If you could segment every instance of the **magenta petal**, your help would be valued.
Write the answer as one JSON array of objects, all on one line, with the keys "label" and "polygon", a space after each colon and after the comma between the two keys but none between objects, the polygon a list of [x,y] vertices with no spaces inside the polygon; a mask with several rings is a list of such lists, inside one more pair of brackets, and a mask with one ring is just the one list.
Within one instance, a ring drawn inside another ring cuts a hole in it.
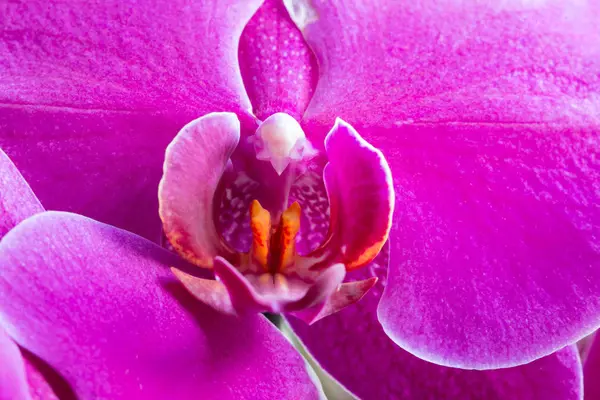
[{"label": "magenta petal", "polygon": [[575,345],[577,346],[580,357],[584,365],[586,361],[593,343],[594,343],[597,330],[591,334],[576,342]]},{"label": "magenta petal", "polygon": [[17,224],[28,217],[44,210],[26,182],[12,162],[0,148],[0,239],[11,229]]},{"label": "magenta petal", "polygon": [[320,82],[305,116],[304,125],[319,138],[337,116],[353,124],[366,139],[385,154],[393,174],[397,199],[394,226],[389,238],[393,245],[389,283],[378,313],[383,325],[397,343],[419,357],[442,364],[470,368],[491,368],[518,365],[546,355],[578,340],[600,326],[600,208],[598,149],[600,76],[600,32],[597,27],[600,11],[598,2],[442,2],[427,0],[415,2],[355,2],[351,1],[303,2],[306,20],[302,30],[319,61]]},{"label": "magenta petal", "polygon": [[244,89],[237,61],[238,43],[243,27],[259,6],[260,1],[206,1],[190,3],[182,0],[142,3],[130,0],[108,0],[68,3],[28,0],[4,2],[0,5],[0,51],[3,61],[0,66],[0,145],[20,169],[46,208],[76,211],[142,234],[154,240],[160,237],[160,223],[156,215],[156,193],[165,147],[183,125],[198,116],[215,111],[232,111],[249,120],[250,104]]},{"label": "magenta petal", "polygon": [[380,272],[383,267],[375,263],[368,267],[348,274],[355,279],[364,279],[378,274],[380,281],[359,302],[310,326],[293,318],[289,321],[310,352],[322,366],[347,388],[362,400],[419,400],[423,399],[470,400],[492,399],[501,400],[513,399],[526,400],[580,400],[582,390],[582,374],[576,348],[571,346],[529,364],[513,368],[485,371],[464,370],[440,366],[424,361],[399,348],[384,332],[377,320],[376,307],[386,279]]},{"label": "magenta petal", "polygon": [[216,230],[214,215],[216,191],[227,164],[240,139],[240,122],[234,113],[211,113],[189,123],[180,131],[166,151],[163,176],[159,186],[159,212],[163,225],[164,233],[173,247],[187,260],[201,267],[211,267],[215,257],[226,250]]},{"label": "magenta petal", "polygon": [[413,124],[392,130],[370,130],[373,141],[385,149],[397,149],[402,154],[388,160],[393,171],[396,194],[396,223],[390,234],[391,252],[389,280],[378,311],[380,320],[386,331],[401,347],[424,359],[444,365],[479,369],[511,366],[532,361],[576,341],[597,328],[600,323],[600,207],[600,192],[597,185],[600,179],[598,134],[600,127],[577,128],[573,127],[532,125],[455,124]]},{"label": "magenta petal", "polygon": [[203,303],[222,313],[233,315],[237,314],[237,312],[234,308],[227,289],[225,285],[222,283],[213,279],[206,279],[188,274],[176,268],[172,268],[173,273],[193,296]]},{"label": "magenta petal", "polygon": [[596,26],[600,16],[600,5],[593,1],[577,3],[566,1],[522,2],[517,1],[499,2],[492,0],[474,2],[423,0],[418,2],[377,0],[366,2],[358,0],[334,0],[330,1],[297,1],[296,21],[318,59],[320,79],[304,119],[328,125],[339,116],[358,128],[359,124],[391,127],[395,125],[423,121],[516,122],[589,122],[598,120],[598,94],[600,90],[600,58],[597,50],[600,46],[600,32]]},{"label": "magenta petal", "polygon": [[318,68],[314,55],[290,17],[282,1],[278,0],[266,0],[247,24],[241,36],[239,48],[240,67],[245,86],[252,103],[254,114],[262,120],[277,112],[284,112],[300,120],[310,100],[317,82]]},{"label": "magenta petal", "polygon": [[191,4],[182,0],[176,0],[166,3],[152,2],[140,7],[138,2],[130,0],[120,1],[114,0],[89,2],[77,4],[55,4],[34,0],[22,4],[14,3],[2,5],[2,43],[5,49],[0,84],[2,102],[86,109],[99,109],[128,111],[157,110],[174,111],[182,108],[202,112],[208,106],[221,108],[211,111],[237,110],[241,106],[248,110],[249,106],[237,65],[237,46],[243,27],[258,8],[260,1],[207,1]]},{"label": "magenta petal", "polygon": [[346,269],[344,264],[338,263],[329,267],[322,272],[320,274],[307,290],[303,297],[286,305],[282,311],[286,312],[293,311],[298,311],[304,309],[313,307],[326,302],[329,297],[332,296],[342,283],[346,274]]},{"label": "magenta petal", "polygon": [[295,312],[291,312],[290,314],[308,324],[313,324],[319,320],[337,312],[348,306],[353,304],[362,299],[367,292],[378,282],[376,276],[371,278],[358,281],[342,283],[339,287],[325,302],[309,308]]},{"label": "magenta petal", "polygon": [[600,399],[600,341],[596,338],[591,345],[584,366],[584,386],[585,392],[583,397],[587,400],[596,400]]},{"label": "magenta petal", "polygon": [[[34,400],[53,400],[70,399],[74,397],[72,391],[68,385],[56,372],[52,370],[52,375],[42,373],[38,364],[34,364],[31,359],[33,356],[29,353],[24,353],[25,369],[31,395]],[[52,385],[49,382],[52,378],[56,378]],[[43,371],[47,373],[49,367]],[[55,393],[61,393],[60,397]]]},{"label": "magenta petal", "polygon": [[262,315],[241,319],[224,316],[199,303],[189,295],[171,273],[169,266],[183,266],[174,255],[133,234],[72,214],[50,212],[36,215],[23,222],[6,235],[0,244],[0,264],[4,267],[0,276],[0,322],[13,339],[48,363],[62,375],[79,398],[109,398],[182,399],[203,397],[263,399],[282,398],[316,398],[317,394],[304,368],[304,363],[282,335]]},{"label": "magenta petal", "polygon": [[18,347],[7,335],[0,327],[0,400],[26,400],[31,399],[25,371],[25,364]]},{"label": "magenta petal", "polygon": [[199,115],[195,113],[175,116],[154,113],[89,110],[72,110],[48,107],[4,108],[0,107],[0,145],[13,160],[46,208],[75,211],[145,236],[154,241],[158,241],[161,234],[160,220],[156,211],[158,207],[157,192],[165,148],[181,127]]},{"label": "magenta petal", "polygon": [[325,139],[325,146],[329,162],[325,168],[324,177],[331,205],[331,223],[334,245],[341,250],[341,258],[348,269],[354,269],[365,265],[375,258],[387,240],[391,226],[394,203],[394,192],[391,173],[388,164],[381,152],[368,143],[349,125],[338,118],[334,126]]},{"label": "magenta petal", "polygon": [[[301,30],[319,59],[320,82],[305,116],[305,126],[318,127],[317,137],[338,116],[352,123],[371,144],[382,150],[391,166],[397,198],[389,282],[378,314],[387,332],[399,345],[422,358],[442,364],[470,368],[493,368],[524,363],[548,354],[578,340],[600,326],[600,208],[598,149],[600,75],[599,32],[600,7],[597,2],[440,2],[428,0],[415,2],[313,2],[313,8],[305,6],[304,15],[312,15]],[[356,40],[338,40],[349,35]]]}]

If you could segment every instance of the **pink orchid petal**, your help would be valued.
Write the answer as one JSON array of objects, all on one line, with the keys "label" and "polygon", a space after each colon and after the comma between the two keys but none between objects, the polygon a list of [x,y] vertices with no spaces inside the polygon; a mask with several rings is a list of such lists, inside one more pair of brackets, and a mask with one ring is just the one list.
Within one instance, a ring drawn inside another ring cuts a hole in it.
[{"label": "pink orchid petal", "polygon": [[284,312],[299,311],[303,309],[314,307],[322,303],[326,302],[329,297],[335,293],[335,292],[342,283],[346,274],[346,269],[344,264],[339,263],[333,265],[322,271],[306,292],[303,297],[286,305],[282,310]]},{"label": "pink orchid petal", "polygon": [[401,156],[389,160],[395,178],[397,223],[389,236],[392,244],[389,280],[378,311],[380,320],[387,332],[401,347],[422,358],[445,365],[469,368],[499,368],[528,362],[555,351],[593,331],[600,323],[600,248],[597,239],[600,233],[600,193],[597,188],[600,172],[596,159],[600,148],[594,128],[578,129],[558,126],[546,127],[535,125],[424,124],[371,133],[379,135],[375,141],[385,148],[392,146],[402,149]]},{"label": "pink orchid petal", "polygon": [[142,235],[157,242],[161,233],[160,220],[156,211],[158,207],[157,191],[165,149],[180,128],[199,115],[195,113],[175,116],[154,113],[72,110],[48,107],[29,109],[29,107],[3,109],[0,105],[0,144],[18,167],[46,208],[75,211]]},{"label": "pink orchid petal", "polygon": [[239,54],[241,71],[245,86],[252,103],[254,114],[262,120],[277,112],[285,112],[299,120],[310,100],[317,82],[318,70],[315,58],[298,29],[292,21],[282,1],[274,0],[266,0],[245,27],[240,39]]},{"label": "pink orchid petal", "polygon": [[50,212],[36,215],[23,222],[6,235],[0,243],[0,264],[4,267],[0,279],[0,322],[13,339],[52,366],[71,386],[79,398],[109,398],[182,399],[203,397],[231,399],[316,398],[317,393],[304,368],[304,363],[284,337],[261,315],[241,319],[224,316],[199,303],[189,295],[171,273],[168,266],[185,267],[173,254],[133,234],[73,214]]},{"label": "pink orchid petal", "polygon": [[[600,32],[597,28],[600,5],[594,2],[444,2],[336,2],[302,2],[306,23],[297,22],[319,60],[320,82],[305,116],[304,125],[315,142],[338,115],[354,125],[369,142],[383,151],[392,169],[397,199],[394,226],[389,236],[393,244],[390,281],[378,313],[386,331],[399,345],[417,356],[440,364],[470,368],[507,367],[531,361],[574,342],[600,326],[600,246],[600,208],[598,151],[600,75]],[[355,40],[338,40],[350,36]]]},{"label": "pink orchid petal", "polygon": [[598,94],[600,86],[600,33],[596,26],[600,15],[600,5],[596,2],[574,2],[558,0],[535,2],[484,0],[477,3],[427,0],[415,2],[390,2],[378,0],[367,2],[357,0],[307,1],[290,1],[297,4],[294,18],[317,57],[320,77],[318,86],[305,116],[306,121],[318,120],[326,126],[339,116],[358,128],[359,124],[389,127],[400,124],[423,121],[516,122],[598,122]]},{"label": "pink orchid petal", "polygon": [[[39,370],[27,357],[28,353],[22,354],[21,350],[1,327],[0,330],[0,400],[59,400],[46,379]],[[65,398],[69,395],[65,392]]]},{"label": "pink orchid petal", "polygon": [[385,257],[379,256],[374,263],[363,269],[349,273],[352,279],[364,279],[376,276],[379,280],[375,287],[365,295],[363,299],[352,306],[319,321],[310,326],[293,318],[288,319],[295,331],[322,367],[359,398],[365,400],[397,400],[436,399],[477,400],[481,399],[558,400],[580,400],[582,390],[582,371],[575,346],[571,346],[529,364],[513,368],[485,371],[464,370],[440,366],[424,361],[399,348],[384,332],[377,320],[376,310],[385,282]]},{"label": "pink orchid petal", "polygon": [[224,284],[214,279],[209,279],[197,277],[175,268],[171,268],[173,273],[193,296],[203,303],[222,313],[233,315],[238,314],[233,306],[227,289]]},{"label": "pink orchid petal", "polygon": [[334,245],[340,249],[342,260],[349,270],[364,266],[374,259],[386,241],[390,230],[394,203],[394,194],[390,169],[381,152],[370,145],[348,124],[338,119],[325,140],[325,146],[329,161],[323,174],[330,200],[331,223]]},{"label": "pink orchid petal", "polygon": [[0,149],[0,239],[11,229],[20,222],[28,217],[40,212],[44,211],[42,206],[31,190],[29,186],[7,155]]},{"label": "pink orchid petal", "polygon": [[584,366],[584,399],[589,400],[596,400],[600,399],[600,379],[599,381],[600,373],[600,341],[594,340],[587,355]]},{"label": "pink orchid petal", "polygon": [[586,336],[575,343],[578,349],[579,354],[581,359],[584,364],[589,354],[592,345],[595,340],[596,332],[595,332],[591,334],[587,336]]},{"label": "pink orchid petal", "polygon": [[25,364],[18,347],[8,336],[0,327],[0,400],[28,400],[32,398],[30,393],[25,370]]},{"label": "pink orchid petal", "polygon": [[20,169],[46,208],[80,212],[157,240],[160,234],[160,222],[156,215],[156,192],[165,148],[181,127],[194,118],[213,111],[232,111],[249,121],[251,106],[244,89],[238,65],[238,41],[244,26],[261,3],[257,0],[239,2],[235,0],[190,2],[180,0],[141,3],[130,0],[96,0],[74,3],[27,0],[4,2],[0,5],[0,50],[3,60],[0,66],[0,145]]},{"label": "pink orchid petal", "polygon": [[214,216],[216,191],[228,162],[240,139],[240,122],[234,113],[211,113],[189,123],[181,130],[167,149],[165,157],[163,177],[159,186],[159,212],[163,225],[164,233],[173,247],[187,260],[201,267],[211,267],[215,257],[228,249],[223,245],[216,229]]},{"label": "pink orchid petal", "polygon": [[[48,367],[42,372],[39,365],[31,361],[31,357],[34,357],[29,353],[25,353],[24,356],[26,374],[32,399],[37,400],[53,400],[70,399],[74,397],[72,391],[66,382],[52,370],[51,374],[49,377]],[[49,382],[51,378],[57,378],[52,385]],[[55,393],[61,393],[60,397]]]},{"label": "pink orchid petal", "polygon": [[293,316],[302,320],[308,324],[312,324],[323,318],[340,311],[346,307],[351,305],[362,299],[367,292],[378,282],[376,276],[371,278],[358,281],[342,283],[339,287],[325,302],[304,310],[289,313]]}]

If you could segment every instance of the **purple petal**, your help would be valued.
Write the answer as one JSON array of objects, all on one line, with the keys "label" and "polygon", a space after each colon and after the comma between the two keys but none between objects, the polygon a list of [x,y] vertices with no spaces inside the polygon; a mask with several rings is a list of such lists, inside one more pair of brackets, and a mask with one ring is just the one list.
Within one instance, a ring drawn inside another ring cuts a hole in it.
[{"label": "purple petal", "polygon": [[7,155],[0,149],[0,239],[11,229],[20,222],[28,217],[44,210],[42,206],[31,190],[27,183]]},{"label": "purple petal", "polygon": [[173,247],[187,260],[201,267],[211,267],[216,256],[228,250],[223,244],[216,229],[213,213],[215,208],[214,203],[216,191],[227,164],[240,139],[240,123],[234,113],[211,113],[189,123],[180,131],[166,151],[163,177],[159,186],[159,212],[163,225],[164,233]]},{"label": "purple petal", "polygon": [[[74,398],[72,390],[62,377],[52,370],[47,365],[41,366],[39,362],[33,362],[31,353],[25,353],[24,356],[26,374],[30,392],[33,399],[38,400],[49,400],[70,399]],[[56,393],[61,393],[58,397]],[[52,385],[48,382],[52,381]]]},{"label": "purple petal", "polygon": [[499,368],[528,362],[555,351],[593,331],[600,323],[600,213],[600,194],[597,184],[600,180],[598,130],[536,125],[420,124],[388,131],[374,132],[381,147],[402,149],[401,156],[390,159],[395,181],[397,222],[390,234],[391,245],[390,277],[378,311],[380,320],[387,332],[401,347],[422,358],[444,365],[473,368]]},{"label": "purple petal", "polygon": [[[193,296],[203,303],[222,313],[236,316],[237,312],[233,306],[227,289],[224,284],[214,279],[201,278],[184,272],[176,268],[172,268],[173,273]],[[214,264],[218,264],[219,257],[216,263]]]},{"label": "purple petal", "polygon": [[194,118],[213,111],[233,111],[249,121],[250,104],[244,89],[237,61],[238,41],[244,26],[259,6],[259,1],[206,1],[191,3],[180,0],[144,3],[128,0],[89,1],[75,4],[28,0],[1,4],[0,51],[3,56],[0,74],[0,145],[14,161],[46,207],[80,212],[157,240],[160,235],[160,223],[156,215],[156,192],[165,148],[181,127]]},{"label": "purple petal", "polygon": [[302,31],[319,59],[320,81],[303,123],[316,141],[337,115],[353,124],[369,142],[383,151],[391,167],[396,193],[396,220],[390,236],[392,250],[390,281],[378,313],[385,329],[398,344],[419,357],[442,364],[470,368],[491,368],[517,365],[547,355],[585,336],[600,325],[600,246],[600,194],[596,183],[600,181],[598,97],[600,90],[600,32],[597,28],[600,10],[598,3],[546,2],[445,2],[424,1],[387,3],[318,2],[304,14],[315,17]]},{"label": "purple petal", "polygon": [[240,39],[239,54],[241,71],[245,86],[252,103],[254,114],[262,120],[277,112],[285,112],[299,120],[310,100],[317,82],[318,69],[314,55],[290,17],[282,1],[274,0],[266,0],[247,24]]},{"label": "purple petal", "polygon": [[576,342],[575,345],[577,346],[579,354],[583,364],[585,364],[586,361],[593,343],[595,340],[596,332],[593,333]]},{"label": "purple petal", "polygon": [[48,363],[67,380],[77,396],[83,398],[225,398],[316,398],[316,392],[305,371],[303,362],[284,337],[261,315],[240,319],[224,316],[195,301],[171,274],[169,266],[185,267],[174,255],[135,235],[76,215],[50,212],[29,218],[6,235],[0,244],[0,260],[3,270],[0,280],[0,322],[14,340]]},{"label": "purple petal", "polygon": [[330,199],[331,217],[334,245],[341,249],[342,259],[348,269],[354,269],[366,265],[375,258],[387,240],[391,226],[394,201],[394,194],[390,169],[381,152],[370,145],[348,124],[338,119],[325,140],[325,146],[329,163],[326,167],[324,177]]},{"label": "purple petal", "polygon": [[596,26],[600,16],[600,5],[596,2],[547,1],[534,3],[515,1],[445,2],[441,4],[434,0],[406,2],[334,0],[330,1],[297,1],[297,12],[293,16],[318,59],[320,77],[317,89],[305,116],[306,120],[320,120],[325,126],[339,116],[357,128],[361,125],[393,126],[414,121],[531,122],[597,121],[600,61],[600,32]]},{"label": "purple petal", "polygon": [[283,312],[292,311],[298,311],[307,308],[311,308],[327,301],[336,291],[342,283],[346,274],[346,269],[344,264],[339,263],[331,266],[326,269],[316,278],[315,282],[311,284],[303,298],[289,304],[282,310]]},{"label": "purple petal", "polygon": [[375,276],[379,277],[379,283],[359,302],[310,326],[291,318],[290,322],[310,352],[323,367],[352,392],[363,400],[381,400],[450,399],[473,400],[477,399],[562,400],[577,400],[581,399],[582,383],[581,365],[575,347],[571,346],[527,365],[505,369],[485,371],[463,370],[435,365],[422,360],[403,350],[387,337],[377,320],[376,309],[385,281],[385,259],[381,256],[369,266],[349,274],[356,280]]},{"label": "purple petal", "polygon": [[600,341],[594,340],[589,350],[584,366],[584,389],[585,387],[584,398],[587,400],[595,400],[600,399],[600,382],[598,378],[600,377]]},{"label": "purple petal", "polygon": [[25,368],[25,364],[18,347],[8,336],[0,327],[0,400],[26,400],[31,399],[26,376]]},{"label": "purple petal", "polygon": [[319,320],[339,311],[350,305],[351,305],[362,299],[367,292],[377,283],[377,277],[372,277],[368,279],[358,281],[342,283],[336,291],[328,297],[325,302],[298,312],[289,313],[308,324],[312,324]]}]

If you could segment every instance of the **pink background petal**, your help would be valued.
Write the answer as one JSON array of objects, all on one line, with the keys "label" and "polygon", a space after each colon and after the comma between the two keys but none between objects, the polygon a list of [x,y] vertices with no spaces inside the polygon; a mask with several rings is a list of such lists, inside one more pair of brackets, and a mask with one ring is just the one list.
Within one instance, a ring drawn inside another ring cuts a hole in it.
[{"label": "pink background petal", "polygon": [[0,148],[0,239],[11,229],[17,224],[28,217],[44,210],[42,206],[35,196],[26,182],[12,162]]},{"label": "pink background petal", "polygon": [[0,400],[59,400],[45,378],[40,372],[36,366],[34,366],[18,346],[7,334],[1,327],[0,330]]},{"label": "pink background petal", "polygon": [[318,59],[320,78],[305,119],[331,123],[336,116],[354,124],[386,126],[422,121],[519,122],[585,122],[598,121],[600,81],[600,32],[596,26],[600,16],[600,4],[593,1],[572,2],[568,0],[526,1],[521,0],[464,2],[426,0],[401,2],[344,0],[295,1],[305,6],[303,10],[310,23],[303,29],[303,33]]},{"label": "pink background petal", "polygon": [[361,300],[366,293],[376,284],[378,278],[373,277],[364,280],[341,283],[337,289],[325,302],[306,309],[290,313],[292,315],[308,324],[312,324],[317,321],[341,310]]},{"label": "pink background petal", "polygon": [[18,347],[1,328],[0,331],[0,400],[26,400],[31,399],[26,376],[25,364]]},{"label": "pink background petal", "polygon": [[305,14],[311,16],[303,32],[319,61],[320,79],[303,124],[317,141],[338,116],[351,123],[369,142],[382,150],[391,166],[397,196],[395,222],[391,235],[392,249],[390,282],[378,314],[384,326],[397,343],[416,355],[442,364],[475,368],[491,368],[516,365],[544,356],[588,334],[600,325],[600,249],[599,166],[600,98],[600,5],[596,2],[544,1],[546,2],[490,1],[475,2],[313,2]]},{"label": "pink background petal", "polygon": [[600,341],[594,340],[587,356],[584,366],[584,400],[596,400],[600,399]]},{"label": "pink background petal", "polygon": [[[73,395],[72,390],[60,375],[46,365],[45,365],[42,373],[39,363],[35,363],[31,360],[34,356],[29,353],[25,353],[24,356],[27,379],[31,395],[34,400],[57,400],[72,399]],[[51,385],[49,381],[54,378]],[[60,397],[55,394],[60,392]]]},{"label": "pink background petal", "polygon": [[237,59],[238,41],[245,24],[259,6],[259,1],[149,2],[98,0],[77,3],[28,0],[1,3],[0,53],[4,55],[0,68],[0,145],[20,169],[46,208],[76,211],[158,240],[161,228],[156,214],[157,205],[156,192],[165,147],[184,124],[206,113],[216,111],[233,111],[250,121],[250,103],[245,93]]},{"label": "pink background petal", "polygon": [[317,398],[317,393],[305,369],[304,362],[282,335],[262,315],[239,319],[223,316],[194,300],[170,272],[168,265],[184,267],[172,254],[135,235],[73,214],[50,212],[32,217],[6,235],[0,245],[0,262],[3,266],[0,282],[0,319],[4,328],[17,342],[44,360],[66,379],[77,396],[83,398],[175,398],[182,399],[203,397],[232,399]]},{"label": "pink background petal", "polygon": [[505,400],[509,399],[530,400],[580,400],[582,388],[582,372],[576,348],[572,346],[527,365],[499,370],[481,371],[463,370],[435,365],[422,360],[403,350],[389,339],[377,321],[376,310],[385,282],[385,253],[367,268],[349,273],[354,279],[362,279],[377,275],[379,282],[359,302],[310,326],[293,318],[288,319],[311,353],[321,365],[353,393],[363,400],[481,400]]},{"label": "pink background petal", "polygon": [[399,155],[389,159],[396,191],[395,224],[390,235],[391,245],[390,277],[378,311],[380,320],[389,335],[402,347],[418,356],[440,364],[470,368],[498,368],[528,362],[575,342],[595,329],[600,323],[600,206],[600,193],[597,184],[600,180],[598,131],[593,128],[578,129],[558,126],[462,124],[419,124],[388,131],[371,131],[371,137],[385,149],[395,148]]}]

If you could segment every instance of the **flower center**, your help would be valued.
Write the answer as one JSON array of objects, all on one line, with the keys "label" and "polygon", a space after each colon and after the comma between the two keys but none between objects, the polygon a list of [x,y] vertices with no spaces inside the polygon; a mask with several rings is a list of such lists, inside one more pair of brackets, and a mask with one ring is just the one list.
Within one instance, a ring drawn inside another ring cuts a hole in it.
[{"label": "flower center", "polygon": [[[164,173],[159,186],[159,209],[166,238],[185,259],[201,267],[213,269],[216,281],[190,276],[175,268],[174,273],[198,298],[215,308],[229,314],[260,311],[296,313],[309,321],[314,321],[358,301],[373,285],[375,280],[343,283],[347,271],[368,264],[379,252],[390,231],[394,197],[391,175],[383,154],[368,143],[348,124],[338,118],[325,139],[321,157],[312,159],[317,155],[297,121],[285,114],[275,114],[265,120],[251,137],[257,159],[248,158],[234,164],[232,157],[241,136],[239,119],[231,113],[212,113],[191,122],[182,129],[166,151]],[[235,230],[239,217],[247,218],[245,201],[251,199],[250,214],[249,250],[236,250],[215,225],[219,198],[231,200],[238,181],[250,178],[257,184],[234,207],[243,206],[233,214]],[[323,208],[315,208],[314,196],[292,194],[291,189],[299,180],[316,173],[328,197]],[[312,222],[315,214],[328,217],[329,228],[319,246],[299,255],[296,237],[301,236],[305,243],[318,228]],[[301,208],[299,203],[290,201],[290,197],[301,202],[307,215],[302,217],[306,232],[300,232]],[[245,142],[240,155],[248,155]],[[235,169],[244,165],[244,171]]]},{"label": "flower center", "polygon": [[270,213],[260,205],[259,201],[255,200],[251,203],[250,212],[250,222],[252,233],[252,243],[250,251],[251,261],[259,265],[265,272],[275,275],[294,263],[296,256],[295,239],[300,227],[300,219],[301,209],[299,204],[295,202],[281,214],[278,224],[273,226]]}]

